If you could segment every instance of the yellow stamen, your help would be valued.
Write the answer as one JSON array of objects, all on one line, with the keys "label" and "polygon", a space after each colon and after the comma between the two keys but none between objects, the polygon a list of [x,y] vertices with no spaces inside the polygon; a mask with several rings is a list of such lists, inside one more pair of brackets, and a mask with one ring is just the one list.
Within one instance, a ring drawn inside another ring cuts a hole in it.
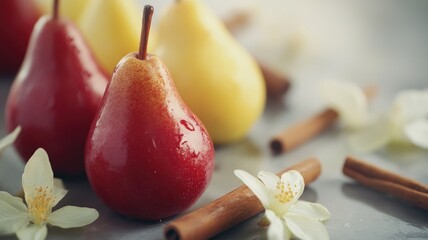
[{"label": "yellow stamen", "polygon": [[[284,203],[282,204],[288,203],[294,199],[295,195],[297,195],[297,192],[293,192],[293,190],[290,184],[287,184],[287,187],[285,187],[284,183],[280,181],[277,184],[276,189],[277,194],[274,196],[279,202]],[[293,185],[294,188],[296,188],[296,185]]]},{"label": "yellow stamen", "polygon": [[35,188],[33,195],[28,196],[26,200],[27,200],[27,204],[30,217],[32,222],[37,225],[42,225],[46,223],[48,217],[51,213],[54,201],[54,197],[52,193],[52,188],[44,187],[40,186]]}]

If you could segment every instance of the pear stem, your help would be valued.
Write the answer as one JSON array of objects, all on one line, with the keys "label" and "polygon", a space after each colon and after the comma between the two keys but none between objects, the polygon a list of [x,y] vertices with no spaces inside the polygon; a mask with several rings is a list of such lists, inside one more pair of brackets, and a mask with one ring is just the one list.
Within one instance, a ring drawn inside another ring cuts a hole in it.
[{"label": "pear stem", "polygon": [[147,56],[147,48],[149,35],[152,17],[154,10],[153,6],[149,5],[145,5],[143,15],[142,23],[142,27],[140,41],[139,51],[138,55],[138,59],[143,60],[145,60]]},{"label": "pear stem", "polygon": [[59,11],[59,0],[54,0],[53,11],[53,19],[58,19]]}]

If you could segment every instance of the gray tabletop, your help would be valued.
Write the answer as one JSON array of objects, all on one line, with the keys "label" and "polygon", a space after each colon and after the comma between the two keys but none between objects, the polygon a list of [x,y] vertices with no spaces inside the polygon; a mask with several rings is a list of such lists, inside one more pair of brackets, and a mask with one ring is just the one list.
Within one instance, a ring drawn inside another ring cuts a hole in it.
[{"label": "gray tabletop", "polygon": [[[428,239],[428,212],[409,205],[393,197],[366,188],[345,177],[341,171],[345,157],[353,155],[389,170],[428,184],[428,151],[417,149],[399,152],[388,148],[370,153],[355,152],[347,146],[343,129],[338,125],[301,147],[287,154],[275,157],[271,155],[268,146],[270,138],[284,128],[321,110],[324,106],[318,94],[318,85],[321,80],[330,78],[353,81],[363,85],[376,83],[381,91],[371,106],[378,111],[386,110],[399,90],[428,88],[428,1],[367,1],[347,1],[331,0],[319,2],[315,1],[284,1],[274,0],[270,4],[255,0],[246,2],[245,8],[254,10],[255,18],[252,26],[237,33],[237,38],[256,56],[280,71],[289,74],[293,80],[292,90],[280,101],[269,101],[262,116],[245,139],[233,144],[216,148],[216,168],[210,185],[199,201],[188,212],[207,204],[240,185],[240,181],[233,174],[233,170],[239,168],[255,174],[260,170],[278,171],[313,155],[321,160],[323,169],[320,178],[305,190],[302,199],[321,203],[331,211],[333,217],[325,224],[332,239]],[[65,182],[69,192],[61,204],[94,207],[100,212],[100,218],[94,223],[84,228],[68,230],[50,228],[48,239],[162,239],[163,227],[169,220],[157,223],[147,223],[129,220],[110,211],[95,195],[85,180]],[[0,190],[15,192],[19,190],[23,164],[14,150],[9,148],[0,160]],[[218,235],[215,239],[265,239],[266,231],[256,225],[259,215]],[[1,76],[0,81],[0,136],[4,136],[4,105],[13,77]],[[230,3],[224,1],[208,2],[220,15],[226,16],[242,6],[243,0]],[[298,53],[292,60],[284,56],[289,55],[292,44]],[[158,9],[165,5],[164,1],[153,5],[159,5]],[[270,34],[260,34],[268,28]]]}]

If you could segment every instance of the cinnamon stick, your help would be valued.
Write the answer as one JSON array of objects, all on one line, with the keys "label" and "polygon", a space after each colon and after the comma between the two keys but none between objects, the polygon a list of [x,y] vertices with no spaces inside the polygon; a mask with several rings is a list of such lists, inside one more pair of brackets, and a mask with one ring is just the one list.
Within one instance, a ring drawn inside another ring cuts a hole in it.
[{"label": "cinnamon stick", "polygon": [[253,12],[249,10],[244,11],[243,9],[243,11],[239,11],[237,12],[233,15],[228,18],[224,19],[223,22],[224,26],[232,33],[237,31],[247,25],[251,18],[253,14]]},{"label": "cinnamon stick", "polygon": [[304,143],[315,136],[319,134],[337,121],[339,115],[335,110],[331,109],[327,109],[312,117],[285,130],[274,137],[271,141],[270,146],[274,154],[279,154],[288,151],[297,147]]},{"label": "cinnamon stick", "polygon": [[368,187],[397,197],[411,204],[419,207],[428,210],[428,186],[413,180],[385,170],[356,159],[356,158],[349,156],[346,160],[343,169],[344,174],[354,179],[360,183]]},{"label": "cinnamon stick", "polygon": [[[339,116],[337,112],[333,109],[328,108],[306,120],[288,128],[284,130],[275,136],[273,138],[270,143],[271,151],[272,149],[273,154],[280,154],[288,151],[297,147],[316,136],[325,130],[332,125],[338,120]],[[364,92],[368,100],[371,100],[375,96],[377,92],[377,88],[373,86],[364,88]]]},{"label": "cinnamon stick", "polygon": [[[290,86],[290,81],[288,77],[274,70],[262,63],[256,59],[257,62],[261,70],[263,77],[265,81],[266,89],[266,93],[269,98],[274,99],[278,99],[282,97],[286,93]],[[252,16],[250,11],[243,11],[239,12],[225,20],[223,22],[226,27],[230,32],[234,32],[241,28],[245,25],[247,25]]]},{"label": "cinnamon stick", "polygon": [[[188,240],[207,239],[255,215],[263,210],[263,207],[256,196],[252,192],[249,188],[243,185],[203,207],[192,212],[169,223],[164,230],[165,237],[169,240]],[[306,185],[317,179],[321,171],[321,165],[319,159],[311,158],[285,169],[277,174],[280,175],[285,172],[293,169],[299,171],[302,175]]]},{"label": "cinnamon stick", "polygon": [[259,62],[258,63],[260,68],[264,79],[265,79],[266,89],[266,93],[269,98],[274,99],[278,99],[282,97],[288,90],[290,87],[291,83],[287,76],[283,75],[263,64]]}]

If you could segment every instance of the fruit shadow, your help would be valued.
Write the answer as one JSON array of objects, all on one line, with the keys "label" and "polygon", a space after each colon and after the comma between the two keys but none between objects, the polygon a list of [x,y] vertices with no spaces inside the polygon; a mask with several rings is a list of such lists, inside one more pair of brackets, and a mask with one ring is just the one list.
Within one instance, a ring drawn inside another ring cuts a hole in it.
[{"label": "fruit shadow", "polygon": [[389,216],[399,219],[412,225],[419,228],[422,224],[426,225],[428,222],[428,210],[424,210],[411,205],[406,202],[392,196],[382,193],[376,191],[368,188],[357,183],[344,183],[341,188],[343,193],[348,197],[355,200],[362,202]]},{"label": "fruit shadow", "polygon": [[103,239],[101,238],[113,239],[164,239],[163,232],[163,227],[167,221],[157,222],[145,222],[140,220],[130,219],[111,211],[107,212],[103,211],[102,215],[100,210],[100,217],[92,224],[81,228],[63,229],[55,227],[49,228],[49,237],[53,239]]},{"label": "fruit shadow", "polygon": [[67,181],[64,182],[65,186],[69,191],[63,200],[59,202],[58,206],[55,209],[68,205],[96,208],[100,215],[98,219],[92,224],[82,228],[71,229],[49,228],[49,236],[62,239],[76,239],[84,237],[86,239],[101,239],[106,236],[109,239],[121,239],[125,237],[128,239],[141,239],[146,237],[150,239],[163,239],[163,225],[173,218],[173,217],[159,221],[146,221],[130,218],[115,212],[109,208],[96,196],[88,182],[83,179],[79,180]]}]

